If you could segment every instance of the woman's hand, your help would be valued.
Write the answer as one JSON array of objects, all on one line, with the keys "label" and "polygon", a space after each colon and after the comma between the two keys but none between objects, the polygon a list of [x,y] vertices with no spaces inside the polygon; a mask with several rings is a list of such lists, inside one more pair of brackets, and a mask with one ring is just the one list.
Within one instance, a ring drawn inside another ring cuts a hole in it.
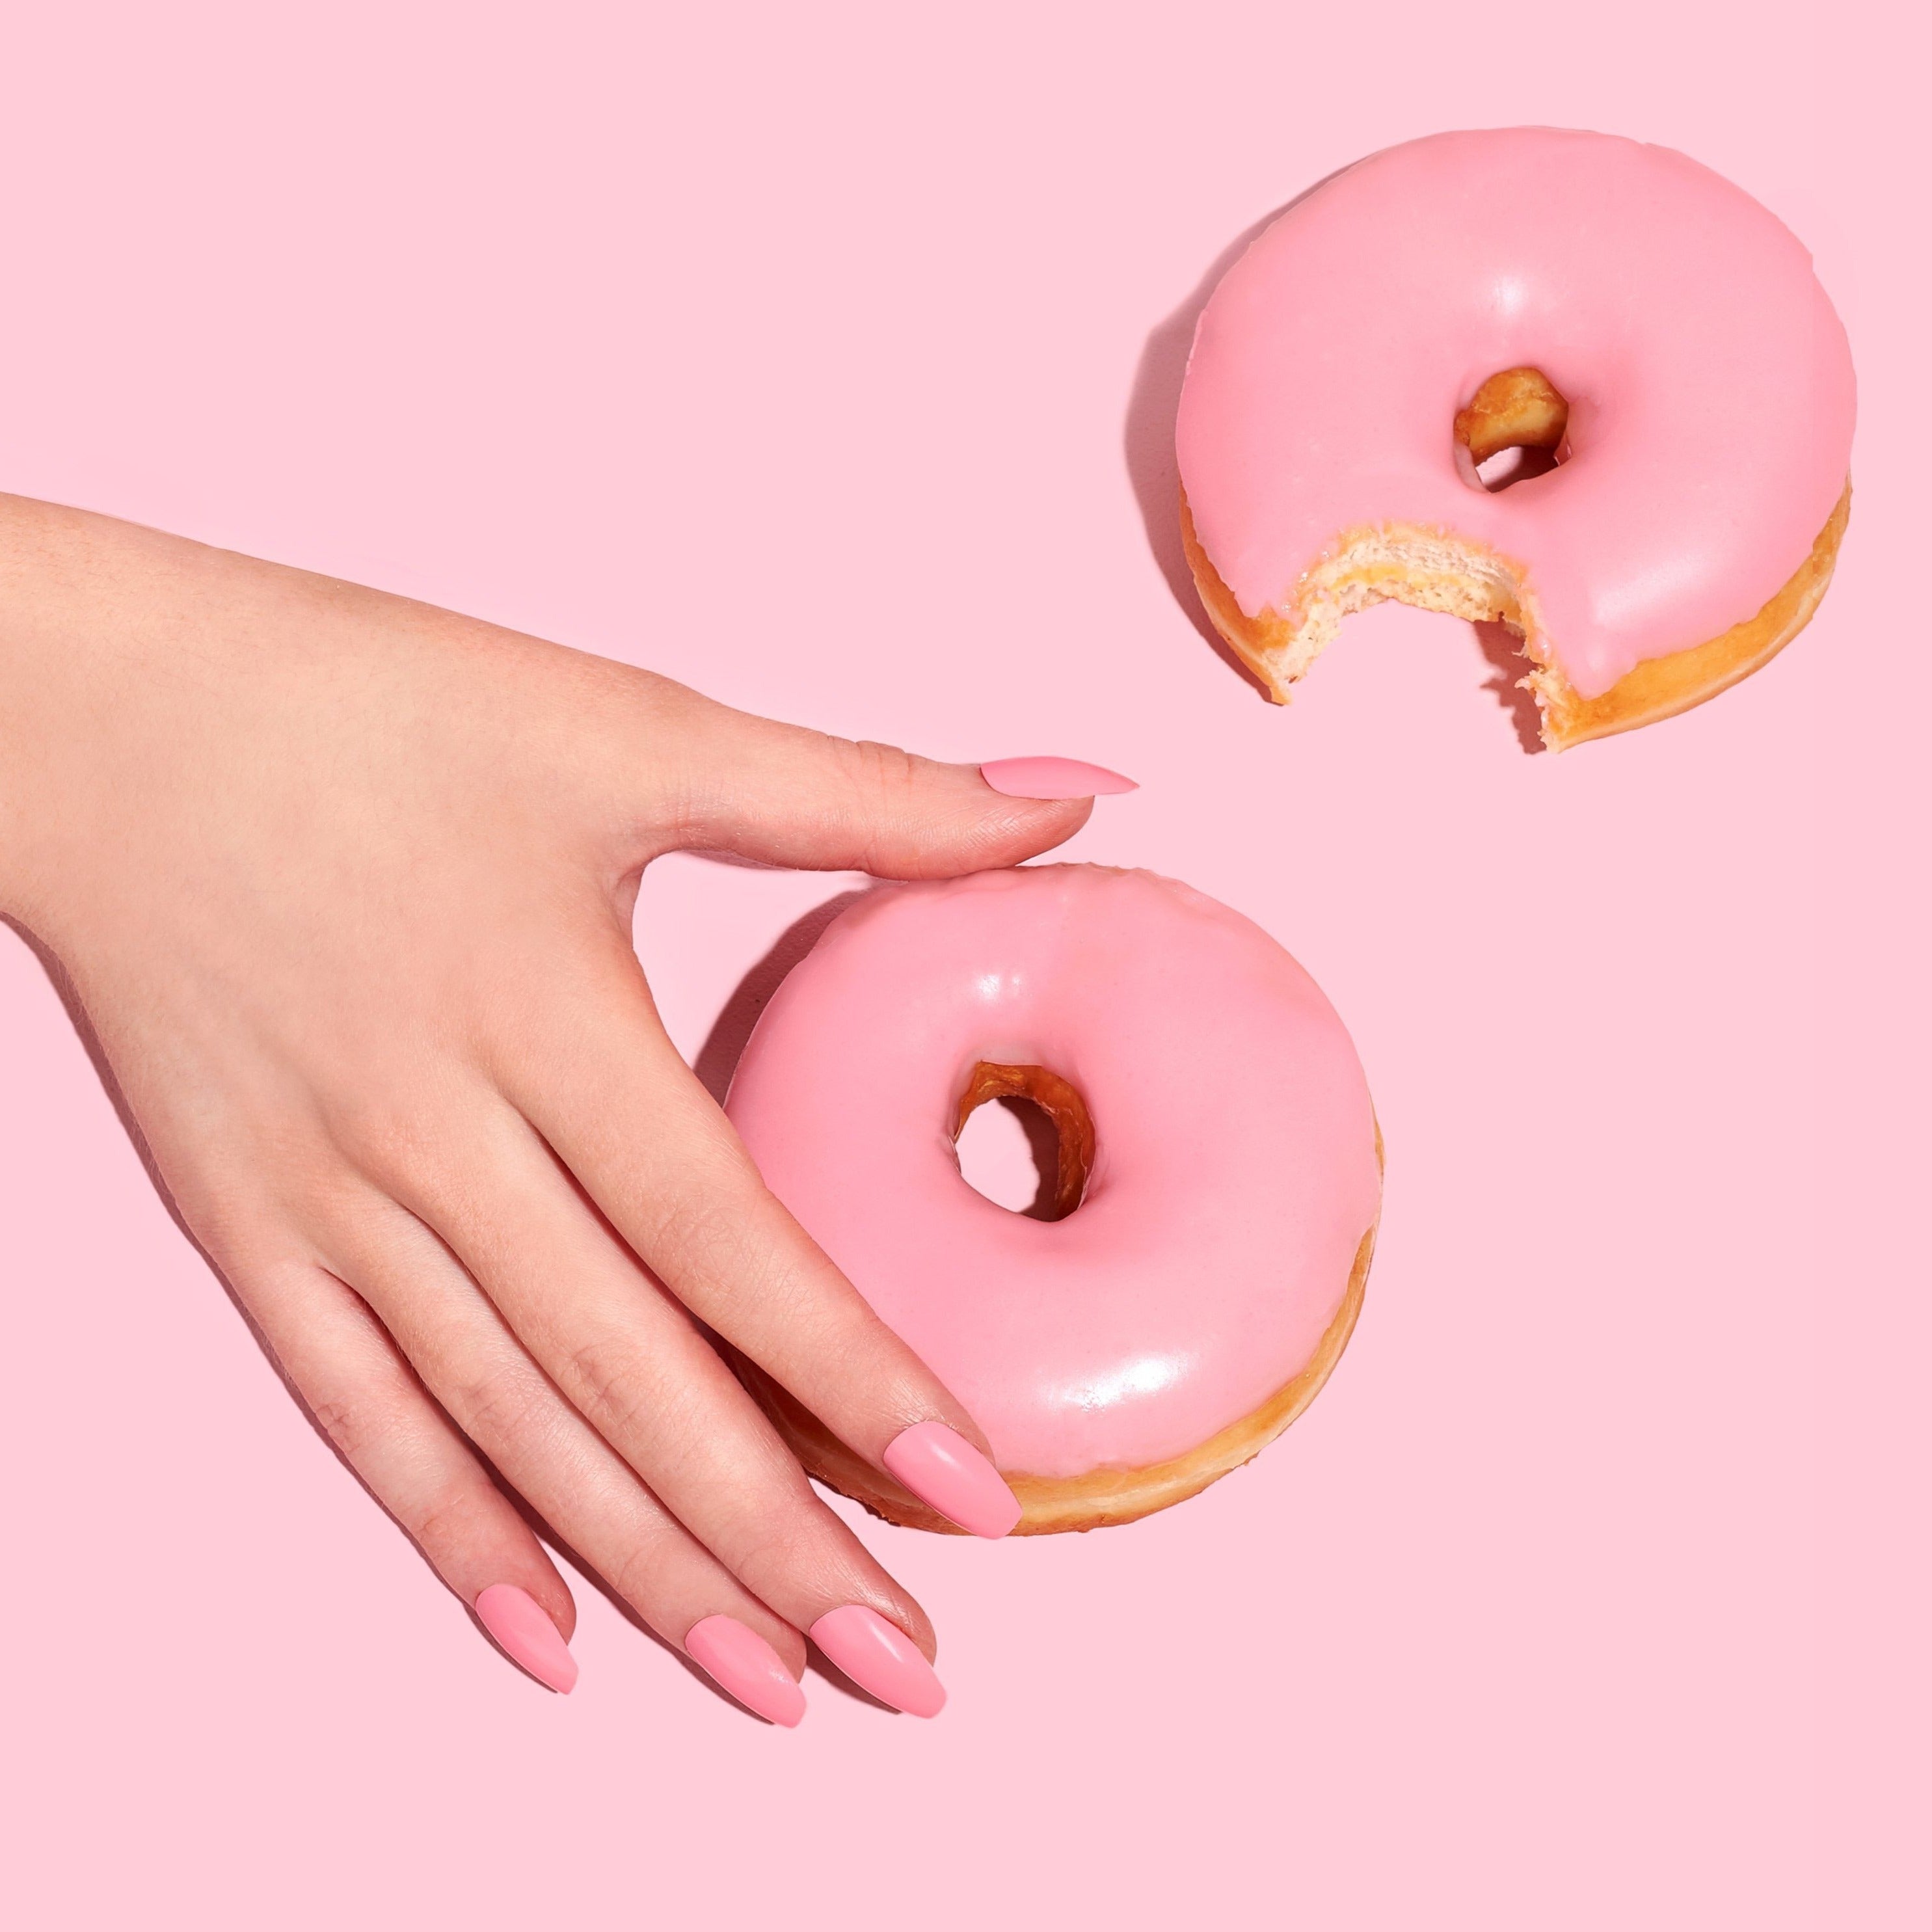
[{"label": "woman's hand", "polygon": [[77,998],[181,1216],[232,1287],[297,1392],[364,1483],[514,1659],[559,1690],[572,1683],[571,1594],[491,1468],[657,1633],[763,1715],[796,1723],[807,1632],[850,1676],[890,1703],[929,1714],[941,1702],[927,1617],[826,1507],[706,1337],[707,1328],[760,1365],[864,1456],[971,1529],[1000,1534],[1018,1514],[961,1405],[886,1328],[762,1184],[725,1120],[667,1040],[632,949],[629,922],[643,867],[674,848],[721,849],[773,864],[919,878],[1014,863],[1067,838],[1091,805],[1006,797],[976,772],[740,715],[659,677],[403,600],[78,513],[0,497],[0,906],[52,954]]}]

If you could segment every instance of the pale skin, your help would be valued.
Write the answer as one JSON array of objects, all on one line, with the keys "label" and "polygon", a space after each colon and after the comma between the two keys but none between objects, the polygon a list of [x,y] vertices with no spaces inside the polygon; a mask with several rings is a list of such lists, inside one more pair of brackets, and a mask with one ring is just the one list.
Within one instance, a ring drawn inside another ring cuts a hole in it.
[{"label": "pale skin", "polygon": [[80,1006],[177,1212],[243,1305],[289,1382],[354,1471],[466,1606],[494,1584],[526,1590],[568,1638],[576,1616],[569,1588],[506,1491],[513,1491],[668,1644],[717,1613],[756,1630],[797,1676],[812,1622],[842,1604],[869,1605],[934,1654],[928,1618],[817,1494],[704,1331],[754,1359],[874,1465],[901,1430],[934,1420],[986,1446],[962,1405],[886,1328],[761,1183],[727,1120],[667,1039],[632,946],[632,917],[643,868],[672,850],[713,849],[776,865],[924,878],[1013,863],[1059,844],[1084,822],[1091,801],[1028,802],[993,792],[976,771],[746,716],[657,676],[415,603],[80,512],[0,496],[0,909],[49,956]]}]

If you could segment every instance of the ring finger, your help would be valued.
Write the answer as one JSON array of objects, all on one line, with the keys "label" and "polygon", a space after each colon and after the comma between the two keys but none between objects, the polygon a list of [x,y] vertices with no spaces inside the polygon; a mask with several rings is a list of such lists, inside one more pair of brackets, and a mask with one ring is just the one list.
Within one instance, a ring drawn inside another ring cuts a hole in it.
[{"label": "ring finger", "polygon": [[689,1656],[746,1706],[782,1725],[796,1724],[806,1707],[798,1682],[806,1655],[802,1637],[700,1546],[557,1391],[442,1244],[412,1216],[390,1201],[371,1201],[343,1246],[345,1267],[439,1402],[508,1481],[659,1637]]}]

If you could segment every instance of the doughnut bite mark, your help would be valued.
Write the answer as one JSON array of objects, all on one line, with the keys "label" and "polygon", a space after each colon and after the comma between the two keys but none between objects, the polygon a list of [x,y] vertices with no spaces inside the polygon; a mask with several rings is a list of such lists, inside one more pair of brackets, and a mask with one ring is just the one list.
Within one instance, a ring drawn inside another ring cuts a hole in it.
[{"label": "doughnut bite mark", "polygon": [[[1304,198],[1268,228],[1221,282],[1201,315],[1177,424],[1184,544],[1204,605],[1220,634],[1280,703],[1352,612],[1390,598],[1475,621],[1501,620],[1520,636],[1546,744],[1556,750],[1686,710],[1759,668],[1804,626],[1828,586],[1848,513],[1856,386],[1844,330],[1797,239],[1744,192],[1683,155],[1615,137],[1544,128],[1438,136],[1371,155]],[[1527,457],[1504,488],[1479,470],[1510,448]]]},{"label": "doughnut bite mark", "polygon": [[[1189,888],[1147,873],[1059,865],[874,891],[840,917],[779,988],[748,1042],[727,1106],[769,1184],[872,1304],[974,1414],[1023,1508],[1020,1534],[1122,1523],[1192,1495],[1253,1456],[1312,1401],[1341,1354],[1359,1312],[1380,1207],[1380,1142],[1360,1068],[1342,1024],[1304,972],[1258,927]],[[1010,1212],[978,1194],[960,1174],[953,1143],[976,1106],[1012,1094],[1032,1100],[1057,1130],[1052,1220]],[[894,1522],[946,1532],[953,1528],[837,1440],[785,1392],[748,1369],[752,1388],[812,1474]]]},{"label": "doughnut bite mark", "polygon": [[1252,619],[1242,611],[1202,549],[1184,495],[1181,508],[1183,545],[1204,605],[1217,632],[1256,674],[1274,703],[1288,704],[1291,690],[1334,635],[1343,616],[1389,598],[1477,622],[1502,620],[1520,638],[1534,668],[1518,683],[1536,698],[1544,746],[1555,752],[1667,718],[1701,704],[1763,666],[1806,626],[1828,586],[1850,508],[1850,482],[1804,562],[1754,617],[1706,642],[1638,663],[1605,693],[1586,698],[1568,682],[1526,613],[1519,577],[1507,561],[1440,532],[1394,526],[1353,533],[1309,574],[1308,607],[1315,614],[1299,628],[1273,611]]}]

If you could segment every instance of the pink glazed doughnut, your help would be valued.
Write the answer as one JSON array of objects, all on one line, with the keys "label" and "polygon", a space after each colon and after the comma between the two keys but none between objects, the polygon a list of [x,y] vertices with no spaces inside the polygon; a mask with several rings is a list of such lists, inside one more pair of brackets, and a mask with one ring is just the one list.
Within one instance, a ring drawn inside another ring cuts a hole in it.
[{"label": "pink glazed doughnut", "polygon": [[[1201,315],[1178,416],[1184,538],[1202,599],[1219,632],[1281,703],[1349,613],[1387,597],[1510,626],[1520,636],[1546,744],[1557,749],[1683,711],[1757,669],[1804,626],[1825,591],[1848,514],[1856,385],[1846,334],[1801,242],[1750,196],[1680,153],[1597,134],[1528,128],[1438,135],[1375,154],[1312,190],[1268,226],[1220,282]],[[1511,447],[1545,455],[1508,488],[1486,490],[1476,467]]]},{"label": "pink glazed doughnut", "polygon": [[[1194,890],[1146,872],[1064,864],[872,891],[832,924],[761,1015],[736,1070],[727,1109],[770,1186],[880,1314],[968,1406],[1023,1506],[1022,1534],[1120,1523],[1184,1499],[1252,1456],[1312,1400],[1343,1349],[1360,1306],[1379,1210],[1381,1148],[1366,1080],[1342,1023],[1306,972],[1259,927]],[[1004,1094],[1026,1094],[1048,1114],[1060,1136],[1056,1220],[1030,1218],[982,1198],[962,1177],[953,1143],[974,1106]],[[941,1530],[952,1527],[852,1454],[784,1392],[754,1378],[754,1390],[812,1474],[896,1522]]]}]

